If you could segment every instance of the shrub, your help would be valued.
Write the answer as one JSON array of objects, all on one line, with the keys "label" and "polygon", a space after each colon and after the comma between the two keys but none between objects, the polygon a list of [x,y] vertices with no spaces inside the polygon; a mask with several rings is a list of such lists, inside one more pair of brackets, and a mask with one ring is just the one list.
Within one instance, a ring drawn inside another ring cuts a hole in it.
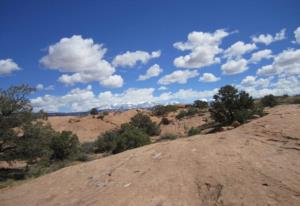
[{"label": "shrub", "polygon": [[150,119],[150,117],[144,114],[140,113],[139,113],[132,117],[130,123],[133,126],[142,130],[147,134],[151,136],[155,135],[159,135],[160,131],[160,129],[158,125]]},{"label": "shrub", "polygon": [[170,124],[170,120],[168,118],[164,117],[161,119],[161,124],[165,125],[169,125]]},{"label": "shrub", "polygon": [[96,144],[97,152],[112,152],[113,154],[121,152],[126,150],[131,149],[145,145],[150,143],[151,142],[149,137],[144,131],[129,124],[123,124],[119,130],[115,130],[109,131],[105,133],[97,139]]},{"label": "shrub", "polygon": [[195,107],[200,109],[204,109],[208,108],[208,103],[205,101],[200,100],[196,100],[195,102],[194,100],[193,107]]},{"label": "shrub", "polygon": [[52,159],[61,160],[69,158],[74,155],[78,154],[79,150],[79,141],[77,136],[68,131],[64,131],[59,135],[58,135],[51,139],[50,146],[51,149],[53,153],[52,154]]},{"label": "shrub", "polygon": [[90,110],[90,114],[93,115],[97,115],[98,113],[98,112],[97,108],[93,108]]},{"label": "shrub", "polygon": [[245,122],[245,120],[249,118],[252,114],[251,110],[252,111],[254,107],[254,102],[252,97],[247,93],[243,91],[239,91],[235,88],[232,86],[228,85],[219,89],[218,94],[214,95],[214,100],[211,105],[210,112],[212,117],[215,121],[220,123],[223,124],[230,124],[235,121],[243,121],[239,123]]},{"label": "shrub", "polygon": [[111,130],[113,131],[108,131],[103,134],[104,135],[99,136],[95,143],[96,151],[97,152],[109,152],[113,151],[116,147],[117,143],[118,142],[120,137],[119,130]]},{"label": "shrub", "polygon": [[40,122],[38,122],[34,124],[28,124],[23,127],[23,133],[22,137],[17,139],[16,146],[16,154],[15,158],[29,161],[29,163],[31,163],[35,162],[38,158],[42,158],[46,159],[50,158],[52,152],[49,146],[52,139],[58,136],[60,134],[56,132],[49,126],[51,125],[45,125]]},{"label": "shrub", "polygon": [[180,119],[184,118],[187,114],[188,113],[184,110],[182,110],[176,115],[176,119]]},{"label": "shrub", "polygon": [[86,154],[90,154],[94,153],[96,149],[95,142],[86,142],[81,144],[81,148],[80,148],[82,153]]},{"label": "shrub", "polygon": [[274,95],[271,94],[269,95],[264,96],[261,100],[262,105],[265,107],[273,107],[277,105],[278,103]]},{"label": "shrub", "polygon": [[177,137],[177,135],[168,133],[169,134],[165,134],[160,137],[160,140],[175,140]]},{"label": "shrub", "polygon": [[106,116],[110,113],[106,112],[102,112],[98,114],[100,115],[97,116],[97,119],[99,119],[103,120],[105,116]]},{"label": "shrub", "polygon": [[259,115],[261,117],[265,115],[266,114],[264,110],[264,106],[263,108],[262,104],[258,103],[260,104],[255,104],[255,106],[254,106],[252,111],[252,115]]},{"label": "shrub", "polygon": [[159,116],[163,116],[168,114],[168,113],[177,111],[177,109],[176,105],[165,105],[167,106],[160,105],[156,105],[158,106],[153,107],[152,112],[154,115]]},{"label": "shrub", "polygon": [[293,103],[294,104],[300,104],[300,98],[294,97],[296,98],[292,101]]},{"label": "shrub", "polygon": [[191,107],[187,110],[186,115],[187,116],[193,116],[199,112],[198,108],[192,107]]},{"label": "shrub", "polygon": [[201,129],[196,127],[191,127],[188,131],[188,136],[191,136],[199,134],[201,131]]}]

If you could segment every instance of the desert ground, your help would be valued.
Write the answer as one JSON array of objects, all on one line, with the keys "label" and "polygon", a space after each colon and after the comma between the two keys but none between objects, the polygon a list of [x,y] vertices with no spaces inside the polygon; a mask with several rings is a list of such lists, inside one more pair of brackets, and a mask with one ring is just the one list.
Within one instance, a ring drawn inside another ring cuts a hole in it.
[{"label": "desert ground", "polygon": [[198,205],[208,206],[257,205],[300,206],[300,109],[299,105],[282,105],[271,109],[268,115],[254,120],[233,130],[204,135],[198,135],[186,138],[180,138],[176,140],[160,142],[96,160],[68,167],[16,186],[0,189],[0,200],[1,206],[34,206],[38,205],[49,206],[93,205],[136,206],[146,205],[153,206],[188,206]]},{"label": "desert ground", "polygon": [[[136,110],[134,109],[123,112],[111,112],[106,116],[102,119],[98,119],[97,115],[77,116],[59,116],[49,117],[48,121],[53,128],[58,131],[71,131],[76,134],[81,142],[88,142],[96,140],[99,135],[103,133],[112,129],[118,128],[122,124],[130,121],[130,119],[139,112],[142,112],[148,115],[151,115],[151,120],[159,124],[161,120],[161,117],[152,116],[150,111],[144,110]],[[175,119],[176,113],[172,112],[167,117],[172,123],[168,125],[160,125],[161,129],[161,135],[168,134],[175,134],[178,136],[185,136],[187,131],[192,127],[196,127],[201,125],[205,123],[204,120],[208,118],[207,115],[198,115],[191,117],[179,120]]]}]

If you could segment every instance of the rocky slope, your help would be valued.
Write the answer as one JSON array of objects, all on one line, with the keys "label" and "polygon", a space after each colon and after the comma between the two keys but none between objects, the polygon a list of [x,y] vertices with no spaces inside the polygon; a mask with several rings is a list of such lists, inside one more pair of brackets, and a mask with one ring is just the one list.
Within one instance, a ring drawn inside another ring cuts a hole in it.
[{"label": "rocky slope", "polygon": [[275,205],[300,206],[300,107],[295,105],[277,107],[271,110],[269,115],[246,124],[233,130],[207,135],[198,135],[192,137],[158,143],[135,149],[101,159],[65,168],[15,187],[7,188],[0,190],[0,200],[1,206],[30,206],[41,205],[45,206],[94,205],[118,205],[122,206],[126,205],[137,206],[145,205],[154,206],[174,206],[179,205],[194,206],[257,205]]}]

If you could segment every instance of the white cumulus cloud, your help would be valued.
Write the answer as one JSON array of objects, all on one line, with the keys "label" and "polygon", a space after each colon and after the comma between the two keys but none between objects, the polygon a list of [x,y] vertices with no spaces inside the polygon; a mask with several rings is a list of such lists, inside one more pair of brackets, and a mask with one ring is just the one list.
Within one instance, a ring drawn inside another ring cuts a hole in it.
[{"label": "white cumulus cloud", "polygon": [[261,34],[258,36],[254,36],[252,37],[252,41],[255,43],[262,43],[266,45],[268,45],[272,43],[273,42],[282,40],[286,38],[285,35],[285,33],[286,29],[282,29],[281,31],[275,34],[275,36],[273,36],[270,34]]},{"label": "white cumulus cloud", "polygon": [[199,79],[199,81],[204,82],[215,82],[220,80],[221,79],[220,77],[216,77],[214,74],[210,73],[203,73],[203,74]]},{"label": "white cumulus cloud", "polygon": [[201,32],[197,32],[195,31],[188,34],[188,40],[185,42],[176,42],[173,46],[177,49],[183,51],[190,51],[190,53],[184,56],[180,56],[174,59],[174,66],[181,68],[199,68],[211,65],[220,62],[220,58],[217,57],[218,54],[222,52],[222,50],[219,46],[224,38],[230,34],[221,28],[213,33]]},{"label": "white cumulus cloud", "polygon": [[183,84],[187,83],[188,79],[198,76],[198,72],[195,70],[177,70],[169,74],[164,76],[160,79],[159,79],[158,83],[163,85],[167,85],[175,83]]},{"label": "white cumulus cloud", "polygon": [[101,84],[106,87],[113,88],[122,87],[123,85],[123,80],[121,76],[119,75],[113,75],[107,78],[108,79],[101,80]]},{"label": "white cumulus cloud", "polygon": [[255,63],[255,64],[259,62],[263,59],[269,59],[273,57],[272,55],[272,51],[269,49],[264,49],[266,50],[261,50],[254,53],[252,55],[249,61],[251,63]]},{"label": "white cumulus cloud", "polygon": [[262,97],[266,95],[272,94],[276,96],[285,95],[285,94],[290,95],[294,95],[299,94],[300,88],[300,82],[298,78],[294,76],[291,76],[287,77],[281,77],[277,79],[274,83],[271,83],[272,77],[271,77],[264,79],[263,78],[259,79],[246,77],[242,82],[242,84],[238,87],[248,92],[251,95],[256,98]]},{"label": "white cumulus cloud", "polygon": [[154,51],[151,53],[149,53],[145,51],[138,51],[132,52],[128,51],[122,54],[116,56],[113,60],[112,64],[116,67],[133,67],[139,62],[145,64],[151,59],[160,57],[161,53],[161,52],[159,49],[158,51]]},{"label": "white cumulus cloud", "polygon": [[12,59],[3,59],[1,60],[0,61],[0,76],[3,75],[8,75],[14,72],[15,71],[17,71],[21,69],[18,65],[19,64],[15,63]]},{"label": "white cumulus cloud", "polygon": [[113,75],[115,71],[115,69],[110,63],[103,59],[105,52],[106,54],[107,49],[101,44],[94,43],[93,39],[84,39],[79,35],[75,35],[69,38],[63,38],[58,42],[53,45],[50,45],[48,49],[48,54],[40,59],[40,63],[46,67],[50,69],[57,70],[64,73],[72,73],[70,74],[63,74],[58,80],[64,84],[71,85],[77,83],[87,83],[93,81],[97,81],[101,84],[106,79]]},{"label": "white cumulus cloud", "polygon": [[224,64],[221,67],[222,72],[223,70],[223,74],[228,75],[232,75],[241,73],[247,70],[248,69],[247,64],[247,60],[243,59],[238,59],[240,60],[229,60]]},{"label": "white cumulus cloud", "polygon": [[227,49],[226,49],[224,53],[224,57],[228,58],[232,58],[235,57],[239,58],[244,54],[252,51],[257,48],[255,44],[254,43],[250,44],[246,44],[240,40],[232,45]]},{"label": "white cumulus cloud", "polygon": [[155,64],[151,66],[146,72],[146,74],[142,75],[139,76],[138,80],[142,80],[141,81],[149,79],[153,77],[159,76],[163,71],[163,69],[157,64]]},{"label": "white cumulus cloud", "polygon": [[256,76],[247,76],[241,81],[241,85],[244,87],[253,87],[257,88],[257,87],[261,88],[265,88],[269,86],[271,82],[272,78],[273,79],[272,77],[266,78],[259,78],[258,80]]},{"label": "white cumulus cloud", "polygon": [[280,74],[289,75],[300,75],[300,49],[297,50],[293,49],[287,49],[275,56],[272,64],[264,66],[257,70],[257,75],[267,76],[270,75],[276,75]]}]

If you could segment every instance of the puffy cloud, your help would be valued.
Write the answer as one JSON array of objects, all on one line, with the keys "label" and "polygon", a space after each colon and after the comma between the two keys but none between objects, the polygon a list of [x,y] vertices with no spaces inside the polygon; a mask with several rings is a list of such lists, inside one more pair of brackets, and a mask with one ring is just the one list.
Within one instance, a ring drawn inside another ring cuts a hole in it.
[{"label": "puffy cloud", "polygon": [[244,42],[240,41],[237,42],[229,47],[224,53],[224,57],[231,58],[236,57],[240,58],[243,54],[250,52],[257,48],[255,44],[245,44]]},{"label": "puffy cloud", "polygon": [[159,74],[163,72],[163,70],[158,64],[154,64],[154,65],[150,67],[147,71],[145,75],[140,75],[138,79],[139,80],[146,80],[153,77],[159,76]]},{"label": "puffy cloud", "polygon": [[[272,94],[277,96],[286,94],[290,95],[294,95],[299,94],[300,88],[300,82],[298,78],[294,76],[290,76],[288,77],[284,77],[278,78],[276,82],[271,84],[270,82],[273,78],[262,79],[260,83],[258,79],[250,84],[246,85],[241,85],[240,88],[246,91],[251,95],[256,98],[262,97],[266,95]],[[263,81],[268,82],[264,84],[263,83]],[[263,85],[264,85],[265,86],[260,86]]]},{"label": "puffy cloud", "polygon": [[224,38],[230,34],[222,29],[214,31],[214,33],[200,32],[195,31],[188,34],[188,40],[185,42],[176,42],[173,46],[177,49],[183,51],[187,50],[192,52],[184,56],[180,56],[174,59],[174,66],[182,68],[199,68],[211,65],[220,62],[220,59],[215,56],[222,52],[222,50],[219,46]]},{"label": "puffy cloud", "polygon": [[198,76],[198,72],[194,70],[193,71],[189,70],[179,70],[175,71],[170,74],[164,76],[160,79],[159,79],[158,83],[163,85],[167,85],[175,83],[183,84],[187,83],[188,79]]},{"label": "puffy cloud", "polygon": [[63,74],[58,80],[63,83],[68,85],[72,85],[76,83],[87,83],[93,81],[99,81],[100,85],[106,79],[110,78],[114,73],[115,69],[110,63],[103,59],[105,52],[106,54],[107,49],[101,44],[94,43],[93,39],[84,39],[79,35],[75,35],[69,38],[63,38],[58,42],[53,45],[50,45],[48,49],[48,54],[40,59],[40,63],[46,67],[51,69],[58,70],[64,73],[72,73],[71,75],[67,74]]},{"label": "puffy cloud", "polygon": [[213,95],[217,92],[217,89],[211,90],[200,91],[196,91],[191,89],[181,89],[173,93],[171,92],[165,92],[158,96],[154,95],[155,88],[138,88],[140,89],[132,88],[128,89],[121,93],[113,93],[109,91],[102,92],[97,95],[92,91],[92,87],[90,85],[83,89],[76,88],[64,95],[60,96],[46,95],[32,99],[31,98],[31,102],[35,110],[44,109],[45,111],[52,112],[63,111],[61,110],[77,112],[78,111],[87,111],[91,108],[95,107],[104,108],[109,108],[113,106],[128,104],[135,105],[141,104],[149,102],[161,103],[165,103],[177,101],[184,102],[190,102],[196,99],[211,99]]},{"label": "puffy cloud", "polygon": [[44,90],[49,91],[50,90],[54,90],[54,86],[52,85],[50,85],[46,87],[42,84],[37,84],[36,89],[37,90]]},{"label": "puffy cloud", "polygon": [[31,98],[31,103],[36,110],[43,109],[46,111],[51,112],[56,112],[63,108],[67,108],[71,111],[86,111],[93,107],[93,106],[97,105],[97,101],[95,101],[95,96],[92,90],[92,88],[89,84],[85,89],[81,89],[77,88],[73,89],[65,95],[61,96],[58,96],[46,95],[32,99]]},{"label": "puffy cloud", "polygon": [[143,51],[138,51],[132,52],[128,51],[122,54],[116,56],[113,60],[112,64],[116,67],[133,67],[139,62],[145,64],[151,59],[160,57],[161,53],[161,52],[159,49],[158,51],[154,51],[151,53],[150,53]]},{"label": "puffy cloud", "polygon": [[257,63],[261,61],[263,59],[269,59],[273,57],[272,55],[272,51],[270,49],[267,49],[263,50],[253,53],[250,60],[248,61],[251,63]]},{"label": "puffy cloud", "polygon": [[199,79],[199,81],[206,82],[215,82],[220,80],[220,78],[215,76],[214,74],[210,73],[204,73]]},{"label": "puffy cloud", "polygon": [[273,79],[272,77],[268,78],[263,78],[257,79],[257,77],[253,76],[247,76],[241,81],[241,85],[244,87],[256,87],[265,88],[269,86],[271,82],[272,78]]},{"label": "puffy cloud", "polygon": [[276,56],[275,55],[274,60],[272,64],[264,66],[257,70],[257,75],[261,75],[264,76],[281,74],[288,75],[300,75],[300,49],[297,50],[293,49],[287,49],[289,50],[285,50]]},{"label": "puffy cloud", "polygon": [[299,44],[300,44],[300,27],[298,27],[294,32],[295,38],[295,42]]},{"label": "puffy cloud", "polygon": [[286,29],[282,29],[281,31],[275,34],[275,36],[273,36],[270,34],[261,34],[258,36],[254,36],[252,37],[252,41],[255,43],[262,43],[266,45],[268,45],[272,43],[273,42],[282,40],[286,38],[285,35],[285,33]]},{"label": "puffy cloud", "polygon": [[8,75],[15,71],[17,71],[21,69],[12,59],[2,59],[4,60],[0,60],[0,76],[3,75]]},{"label": "puffy cloud", "polygon": [[108,79],[101,80],[101,84],[106,87],[115,88],[124,86],[123,85],[123,80],[121,76],[119,75],[113,75],[107,78]]},{"label": "puffy cloud", "polygon": [[247,64],[247,60],[243,59],[238,59],[240,60],[229,60],[224,64],[221,67],[222,72],[223,70],[223,74],[228,75],[232,75],[241,73],[247,70],[248,69]]}]

